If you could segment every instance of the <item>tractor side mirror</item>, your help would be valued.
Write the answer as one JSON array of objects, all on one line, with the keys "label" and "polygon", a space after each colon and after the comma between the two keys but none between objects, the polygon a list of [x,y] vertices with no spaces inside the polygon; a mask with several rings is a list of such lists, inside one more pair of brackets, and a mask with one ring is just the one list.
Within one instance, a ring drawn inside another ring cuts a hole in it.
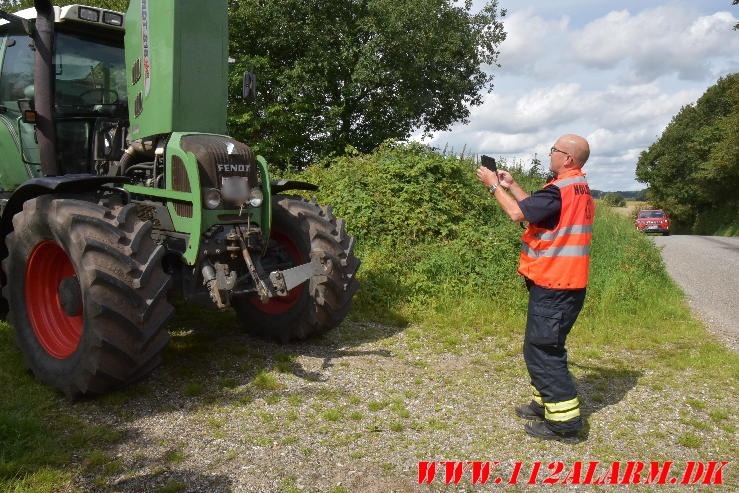
[{"label": "tractor side mirror", "polygon": [[242,96],[244,99],[251,100],[255,99],[256,95],[256,77],[254,73],[249,71],[245,71],[243,76],[242,89]]}]

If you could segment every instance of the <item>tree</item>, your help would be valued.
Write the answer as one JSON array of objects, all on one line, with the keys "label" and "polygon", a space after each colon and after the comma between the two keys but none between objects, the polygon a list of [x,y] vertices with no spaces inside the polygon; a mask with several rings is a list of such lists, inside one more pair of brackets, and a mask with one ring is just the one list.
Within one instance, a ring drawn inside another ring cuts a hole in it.
[{"label": "tree", "polygon": [[606,193],[603,198],[604,203],[612,207],[626,207],[626,200],[621,194],[617,193]]},{"label": "tree", "polygon": [[644,202],[648,200],[648,189],[644,189],[636,192],[635,193],[633,197],[633,200],[637,201]]},{"label": "tree", "polygon": [[[461,4],[452,0],[230,0],[231,56],[237,60],[232,75],[230,106],[230,132],[279,165],[302,166],[322,157],[342,154],[348,145],[367,153],[387,139],[404,139],[417,129],[429,132],[448,129],[454,122],[467,120],[471,106],[482,104],[481,90],[492,88],[493,76],[489,66],[496,66],[499,44],[506,38],[499,18],[506,14],[497,8],[497,0],[489,0],[477,14],[471,14],[471,0]],[[240,100],[240,76],[246,69],[257,73],[258,95],[256,102]]]},{"label": "tree", "polygon": [[739,216],[739,201],[735,193],[739,186],[739,72],[720,79],[703,94],[696,104],[683,107],[666,128],[660,138],[641,154],[636,169],[637,180],[649,184],[649,202],[670,212],[675,230],[698,233],[712,233],[719,229],[736,223]]}]

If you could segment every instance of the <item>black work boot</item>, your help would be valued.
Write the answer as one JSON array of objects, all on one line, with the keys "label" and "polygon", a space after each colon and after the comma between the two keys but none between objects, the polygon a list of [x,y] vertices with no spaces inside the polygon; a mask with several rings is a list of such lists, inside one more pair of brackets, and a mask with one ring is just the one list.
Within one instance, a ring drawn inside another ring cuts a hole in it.
[{"label": "black work boot", "polygon": [[544,407],[532,400],[530,403],[526,404],[518,405],[515,409],[516,415],[522,418],[530,420],[544,420],[545,412]]},{"label": "black work boot", "polygon": [[533,437],[545,440],[555,440],[570,443],[577,443],[583,440],[579,437],[579,431],[560,432],[553,430],[543,421],[526,423],[523,428],[527,434]]}]

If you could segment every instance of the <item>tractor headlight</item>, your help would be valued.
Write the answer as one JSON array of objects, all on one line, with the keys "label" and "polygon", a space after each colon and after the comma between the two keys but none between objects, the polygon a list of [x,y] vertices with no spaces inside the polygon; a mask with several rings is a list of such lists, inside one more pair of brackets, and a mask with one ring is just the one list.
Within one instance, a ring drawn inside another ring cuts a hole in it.
[{"label": "tractor headlight", "polygon": [[218,208],[221,204],[222,200],[220,191],[218,189],[210,188],[206,189],[203,195],[203,201],[206,208],[210,209],[214,209]]},{"label": "tractor headlight", "polygon": [[249,203],[252,207],[258,207],[262,205],[263,201],[263,194],[262,190],[258,188],[251,189],[251,197]]}]

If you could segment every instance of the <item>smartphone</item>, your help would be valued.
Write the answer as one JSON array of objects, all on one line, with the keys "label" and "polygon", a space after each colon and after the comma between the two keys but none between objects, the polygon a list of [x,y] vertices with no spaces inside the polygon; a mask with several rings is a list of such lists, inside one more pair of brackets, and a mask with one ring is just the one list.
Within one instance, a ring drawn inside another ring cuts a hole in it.
[{"label": "smartphone", "polygon": [[482,154],[481,159],[481,165],[489,169],[494,172],[497,172],[497,167],[495,159],[491,157]]}]

